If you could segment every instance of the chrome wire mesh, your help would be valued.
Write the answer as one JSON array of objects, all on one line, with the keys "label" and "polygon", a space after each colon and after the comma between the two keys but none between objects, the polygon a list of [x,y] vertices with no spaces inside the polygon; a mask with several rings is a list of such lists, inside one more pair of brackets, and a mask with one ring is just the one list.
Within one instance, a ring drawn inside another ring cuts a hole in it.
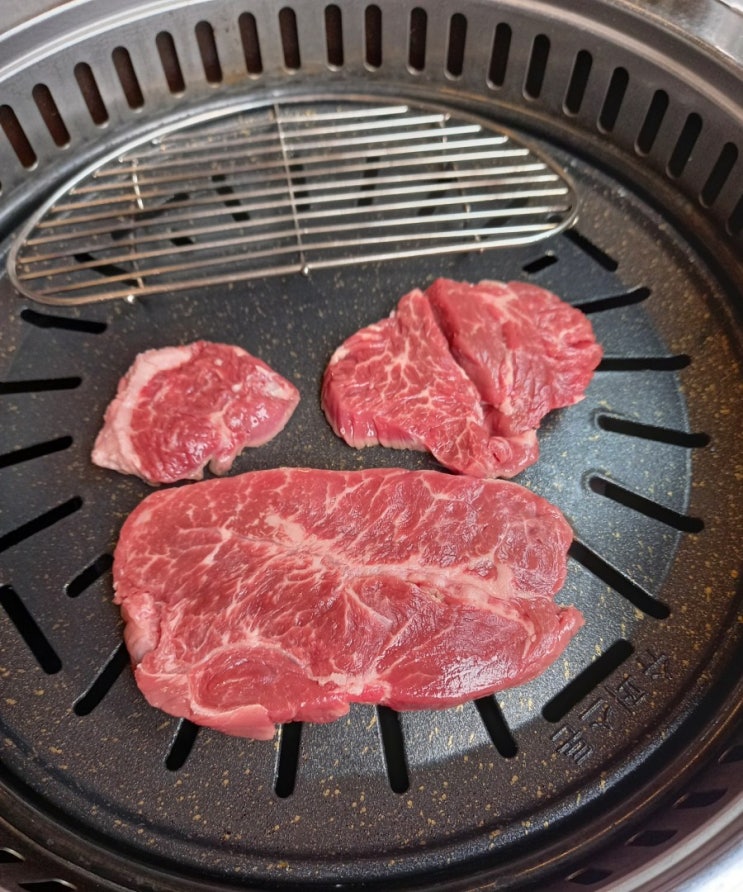
[{"label": "chrome wire mesh", "polygon": [[188,127],[163,131],[88,169],[56,194],[22,229],[9,255],[9,274],[19,292],[40,302],[72,305],[113,298],[127,298],[361,262],[512,246],[538,240],[568,226],[576,212],[576,195],[565,175],[541,155],[507,133],[448,113],[399,105],[312,102],[223,111],[190,122]]}]

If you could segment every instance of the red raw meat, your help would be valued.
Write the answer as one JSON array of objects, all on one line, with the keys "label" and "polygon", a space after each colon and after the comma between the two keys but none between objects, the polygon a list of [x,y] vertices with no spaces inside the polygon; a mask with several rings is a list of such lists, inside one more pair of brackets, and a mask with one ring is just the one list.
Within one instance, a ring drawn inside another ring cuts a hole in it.
[{"label": "red raw meat", "polygon": [[323,378],[322,405],[333,430],[351,446],[360,447],[375,444],[430,451],[442,465],[456,471],[482,477],[512,477],[538,458],[537,429],[543,416],[552,409],[580,401],[602,354],[586,316],[544,289],[519,283],[483,282],[476,286],[439,278],[424,294],[417,289],[404,297],[390,316],[353,334],[333,353]]},{"label": "red raw meat", "polygon": [[233,734],[268,740],[276,724],[293,720],[328,722],[348,712],[350,702],[385,704],[399,710],[446,707],[530,680],[556,659],[584,621],[576,608],[558,606],[553,598],[564,582],[571,530],[557,507],[515,483],[421,471],[378,469],[350,472],[294,468],[261,471],[153,493],[126,520],[114,555],[114,586],[126,625],[125,636],[139,687],[151,704],[171,714]]},{"label": "red raw meat", "polygon": [[294,386],[263,362],[237,346],[198,341],[185,346],[161,348],[140,353],[119,383],[116,397],[106,410],[104,423],[93,448],[92,461],[100,466],[139,476],[151,484],[202,479],[206,464],[214,474],[225,474],[243,448],[260,446],[270,440],[284,428],[299,401],[299,392]]},{"label": "red raw meat", "polygon": [[481,397],[492,409],[490,420],[494,430],[506,437],[537,429],[542,419],[549,411],[576,403],[582,398],[602,355],[601,347],[596,343],[590,322],[584,314],[543,288],[519,282],[504,283],[484,281],[475,286],[438,278],[425,293],[447,338],[453,356],[477,387]]},{"label": "red raw meat", "polygon": [[417,289],[403,297],[390,316],[355,333],[334,354],[324,376],[322,394],[323,408],[335,432],[349,444],[358,448],[373,444],[431,452],[444,466],[477,476],[507,476],[509,469],[515,473],[536,457],[536,437],[510,439],[490,436],[482,402],[476,387],[454,359],[425,295]]}]

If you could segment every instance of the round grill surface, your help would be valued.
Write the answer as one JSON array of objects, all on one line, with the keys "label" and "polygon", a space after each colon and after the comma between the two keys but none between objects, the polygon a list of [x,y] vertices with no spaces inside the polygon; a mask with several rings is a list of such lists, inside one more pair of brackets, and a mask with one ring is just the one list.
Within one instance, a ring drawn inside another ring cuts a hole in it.
[{"label": "round grill surface", "polygon": [[[49,307],[19,296],[6,275],[0,281],[0,608],[0,860],[21,871],[19,850],[53,853],[60,874],[82,889],[287,888],[297,884],[511,888],[564,875],[617,831],[627,835],[656,806],[672,801],[683,782],[706,761],[734,722],[741,684],[740,547],[743,477],[735,416],[741,401],[740,270],[729,247],[710,248],[710,225],[658,177],[620,165],[614,151],[598,152],[594,138],[568,140],[508,107],[503,116],[512,134],[549,159],[575,189],[579,209],[574,224],[537,242],[499,249],[370,261],[198,287],[82,306]],[[333,435],[319,408],[319,385],[329,355],[346,336],[388,314],[403,294],[440,276],[470,281],[523,279],[550,289],[588,314],[606,354],[582,403],[548,416],[539,432],[541,460],[516,479],[562,508],[574,529],[567,583],[558,599],[581,608],[587,624],[557,663],[532,683],[455,709],[403,714],[361,705],[331,725],[286,725],[273,743],[234,739],[151,710],[136,689],[121,638],[121,621],[111,599],[111,556],[122,521],[150,490],[143,482],[92,466],[88,454],[116,385],[138,351],[203,338],[241,345],[298,385],[303,398],[288,427],[272,442],[237,458],[232,474],[281,465],[345,468],[382,466],[436,467],[422,454],[382,449],[350,450]],[[304,85],[285,95],[308,114],[388,104],[488,119],[487,109],[467,95],[420,89],[359,89],[310,95]],[[604,876],[582,872],[574,882],[598,888]],[[225,213],[239,214],[233,193],[224,192]],[[362,199],[374,210],[372,180]],[[269,88],[252,106],[275,101]]]}]

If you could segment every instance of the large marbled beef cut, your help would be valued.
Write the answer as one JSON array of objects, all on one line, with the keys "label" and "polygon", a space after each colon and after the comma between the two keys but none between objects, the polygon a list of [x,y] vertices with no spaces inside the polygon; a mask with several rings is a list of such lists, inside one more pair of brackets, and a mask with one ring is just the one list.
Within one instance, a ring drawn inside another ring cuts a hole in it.
[{"label": "large marbled beef cut", "polygon": [[138,685],[150,703],[170,713],[232,734],[266,739],[274,735],[275,724],[295,720],[327,722],[345,714],[352,702],[383,704],[401,710],[447,707],[532,679],[560,654],[583,622],[579,611],[553,600],[564,581],[571,529],[557,508],[516,483],[423,471],[388,469],[345,471],[285,468],[256,472],[159,491],[147,497],[125,521],[115,553],[114,585]]}]

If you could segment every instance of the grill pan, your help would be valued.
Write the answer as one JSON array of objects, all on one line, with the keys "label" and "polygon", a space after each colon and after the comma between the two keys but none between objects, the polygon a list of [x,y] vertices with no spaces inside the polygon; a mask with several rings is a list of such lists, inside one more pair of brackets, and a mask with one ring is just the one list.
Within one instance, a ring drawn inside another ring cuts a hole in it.
[{"label": "grill pan", "polygon": [[[395,888],[678,888],[710,847],[722,858],[739,844],[742,742],[738,712],[741,692],[740,549],[743,474],[736,442],[740,396],[743,180],[739,14],[725,6],[704,3],[681,25],[662,17],[674,4],[584,3],[331,4],[129,3],[124,11],[105,0],[69,5],[0,36],[0,170],[3,258],[32,214],[71,178],[126,146],[204,115],[284,104],[304,111],[403,106],[423,115],[445,113],[505,129],[554,164],[574,187],[579,209],[572,227],[530,244],[345,264],[122,300],[50,308],[18,294],[7,275],[0,280],[0,396],[3,423],[0,450],[0,886],[31,889]],[[360,706],[332,726],[287,725],[274,744],[233,739],[154,712],[135,690],[111,596],[111,555],[122,520],[149,490],[144,484],[90,466],[89,449],[118,379],[138,351],[202,337],[241,344],[298,385],[303,402],[278,439],[237,459],[235,473],[282,464],[345,468],[386,465],[434,467],[426,456],[379,449],[351,451],[332,435],[317,406],[320,375],[331,352],[350,332],[387,314],[402,293],[439,275],[468,280],[521,278],[546,286],[589,313],[606,355],[584,402],[548,417],[540,433],[542,459],[518,479],[563,508],[576,532],[563,599],[580,607],[588,623],[557,664],[529,685],[452,710],[401,714]]]}]

